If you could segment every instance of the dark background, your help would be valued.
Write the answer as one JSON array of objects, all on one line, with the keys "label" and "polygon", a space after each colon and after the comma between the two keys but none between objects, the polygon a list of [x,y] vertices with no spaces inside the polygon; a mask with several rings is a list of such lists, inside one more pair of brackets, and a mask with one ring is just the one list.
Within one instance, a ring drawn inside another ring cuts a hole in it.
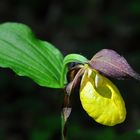
[{"label": "dark background", "polygon": [[[38,38],[52,43],[65,55],[71,53],[79,53],[85,56],[89,59],[98,51],[104,48],[110,48],[115,50],[125,57],[134,69],[140,73],[140,0],[64,0],[66,1],[58,0],[0,0],[0,23],[9,21],[25,23],[30,26]],[[19,77],[12,71],[8,69],[4,69],[0,68],[0,140],[60,140],[60,129],[61,125],[60,120],[60,114],[63,98],[63,94],[61,90],[44,88],[39,86],[31,80],[25,77]],[[68,122],[68,139],[71,140],[118,140],[140,140],[140,82],[133,80],[129,80],[123,81],[113,80],[119,89],[126,103],[127,111],[127,117],[125,122],[119,125],[112,127],[108,127],[98,124],[85,113],[80,104],[79,95],[78,93],[72,96],[72,102],[73,110]]]}]

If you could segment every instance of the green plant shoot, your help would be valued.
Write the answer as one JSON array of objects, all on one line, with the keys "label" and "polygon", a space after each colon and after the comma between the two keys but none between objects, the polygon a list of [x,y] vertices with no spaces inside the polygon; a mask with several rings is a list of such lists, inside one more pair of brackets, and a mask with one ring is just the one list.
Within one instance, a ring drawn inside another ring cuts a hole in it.
[{"label": "green plant shoot", "polygon": [[[88,114],[91,117],[97,122],[104,125],[111,126],[121,123],[125,120],[126,116],[126,110],[124,101],[118,89],[106,76],[111,77],[118,79],[124,78],[129,76],[134,78],[140,80],[140,76],[132,69],[125,59],[125,58],[116,53],[114,50],[104,49],[95,54],[91,60],[89,60],[85,57],[81,55],[77,54],[70,54],[64,57],[60,51],[55,47],[51,44],[45,41],[42,41],[36,38],[31,29],[27,26],[23,24],[17,23],[5,23],[0,25],[0,67],[5,68],[9,68],[13,70],[17,75],[22,76],[26,76],[30,78],[38,84],[42,86],[53,88],[59,88],[64,89],[64,101],[62,111],[62,136],[63,140],[66,139],[65,128],[66,122],[71,112],[71,108],[69,107],[70,101],[70,96],[73,92],[79,83],[80,83],[79,91],[81,103],[84,109]],[[68,69],[68,64],[76,61],[76,65]],[[68,75],[69,79],[66,79]]]}]

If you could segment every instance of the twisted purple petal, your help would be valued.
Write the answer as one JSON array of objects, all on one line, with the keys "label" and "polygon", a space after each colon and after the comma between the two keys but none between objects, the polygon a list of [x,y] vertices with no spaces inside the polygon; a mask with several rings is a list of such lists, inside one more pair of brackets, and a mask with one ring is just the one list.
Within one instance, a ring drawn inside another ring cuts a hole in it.
[{"label": "twisted purple petal", "polygon": [[140,80],[140,75],[133,70],[124,57],[119,55],[118,53],[113,50],[108,49],[104,49],[100,51],[93,56],[93,58],[89,61],[89,65],[92,66],[90,67],[97,70],[103,74],[107,76],[113,77],[114,78],[121,79],[125,77],[128,77],[129,76],[134,78],[138,80]]}]

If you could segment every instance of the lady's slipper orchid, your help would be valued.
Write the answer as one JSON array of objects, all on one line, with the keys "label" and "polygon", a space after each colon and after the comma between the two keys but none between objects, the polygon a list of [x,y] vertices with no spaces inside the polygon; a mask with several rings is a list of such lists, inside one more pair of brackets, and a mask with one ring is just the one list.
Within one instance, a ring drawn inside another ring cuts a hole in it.
[{"label": "lady's slipper orchid", "polygon": [[132,77],[138,80],[140,80],[140,75],[134,71],[131,67],[127,62],[124,57],[121,56],[113,50],[105,49],[103,49],[94,55],[92,59],[86,64],[82,65],[77,64],[75,67],[71,68],[68,74],[70,78],[70,79],[67,86],[66,87],[66,110],[64,114],[68,119],[69,113],[69,107],[67,107],[69,104],[69,97],[75,88],[77,84],[81,79],[80,86],[80,97],[81,103],[84,109],[90,117],[91,117],[97,122],[104,125],[111,126],[121,123],[125,120],[126,116],[126,110],[124,101],[119,91],[115,85],[107,78],[104,76],[107,76],[118,79],[122,79],[126,77]]}]

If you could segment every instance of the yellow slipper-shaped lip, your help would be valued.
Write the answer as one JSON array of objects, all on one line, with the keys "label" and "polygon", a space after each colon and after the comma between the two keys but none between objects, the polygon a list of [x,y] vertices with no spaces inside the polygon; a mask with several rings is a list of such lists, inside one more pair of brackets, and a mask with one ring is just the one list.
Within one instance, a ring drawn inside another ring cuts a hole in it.
[{"label": "yellow slipper-shaped lip", "polygon": [[121,123],[125,120],[126,116],[126,111],[125,104],[121,95],[119,91],[115,85],[108,79],[100,74],[95,70],[92,69],[87,66],[86,65],[84,74],[82,77],[80,88],[80,97],[81,103],[84,109],[90,117],[91,117],[97,122],[101,124],[109,126],[113,126],[117,124]]}]

